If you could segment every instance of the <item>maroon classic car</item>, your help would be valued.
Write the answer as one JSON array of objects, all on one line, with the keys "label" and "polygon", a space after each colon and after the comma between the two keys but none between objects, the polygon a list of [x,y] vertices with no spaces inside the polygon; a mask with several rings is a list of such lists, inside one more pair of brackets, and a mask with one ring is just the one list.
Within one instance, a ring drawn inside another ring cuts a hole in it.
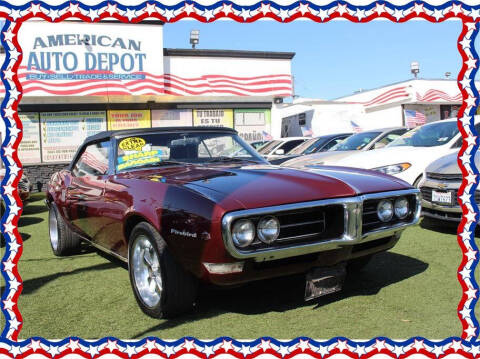
[{"label": "maroon classic car", "polygon": [[375,253],[393,248],[405,228],[418,222],[420,211],[419,191],[401,180],[371,171],[336,167],[302,170],[271,166],[230,128],[180,127],[102,132],[87,139],[79,149],[68,169],[53,174],[48,185],[46,202],[49,207],[49,233],[53,252],[59,256],[76,253],[82,240],[128,263],[130,279],[136,300],[143,311],[152,317],[170,317],[190,309],[195,302],[198,283],[205,282],[221,285],[230,285],[297,273],[306,273],[305,299],[309,299],[339,290],[348,268],[360,268]]}]

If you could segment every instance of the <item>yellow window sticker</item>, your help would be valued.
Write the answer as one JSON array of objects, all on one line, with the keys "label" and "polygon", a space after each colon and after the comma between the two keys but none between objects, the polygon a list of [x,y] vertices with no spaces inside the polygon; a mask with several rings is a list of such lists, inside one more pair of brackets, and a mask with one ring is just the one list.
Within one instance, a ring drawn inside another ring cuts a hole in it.
[{"label": "yellow window sticker", "polygon": [[119,144],[119,148],[126,151],[128,150],[132,150],[141,151],[146,142],[143,138],[137,137],[130,137],[123,139]]},{"label": "yellow window sticker", "polygon": [[117,170],[121,170],[134,167],[161,162],[162,150],[153,150],[151,151],[144,151],[126,155],[117,157],[117,162],[118,160]]}]

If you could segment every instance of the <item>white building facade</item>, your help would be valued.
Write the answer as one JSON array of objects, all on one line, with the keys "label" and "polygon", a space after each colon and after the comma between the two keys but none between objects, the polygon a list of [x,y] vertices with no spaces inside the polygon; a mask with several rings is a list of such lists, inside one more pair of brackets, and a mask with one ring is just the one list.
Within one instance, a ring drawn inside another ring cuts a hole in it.
[{"label": "white building facade", "polygon": [[[19,150],[19,159],[36,178],[40,169],[47,174],[58,166],[62,167],[70,161],[78,147],[86,137],[103,130],[171,126],[226,126],[235,128],[247,141],[260,140],[271,133],[271,109],[274,101],[281,101],[292,94],[291,61],[295,53],[276,52],[182,49],[167,49],[163,47],[163,24],[155,21],[136,24],[124,24],[116,22],[104,22],[93,24],[71,21],[54,24],[42,21],[27,21],[22,26],[18,35],[22,50],[22,61],[18,73],[23,92],[19,112],[23,127],[23,137]],[[0,97],[5,94],[2,86]],[[37,180],[45,183],[45,178]]]},{"label": "white building facade", "polygon": [[456,80],[450,79],[429,80],[425,79],[413,79],[408,81],[392,84],[379,88],[360,92],[331,101],[298,100],[291,104],[285,104],[277,105],[273,111],[272,134],[276,137],[297,136],[307,133],[317,136],[326,134],[350,131],[355,132],[378,128],[402,126],[412,128],[425,123],[456,117],[462,102],[462,96]]}]

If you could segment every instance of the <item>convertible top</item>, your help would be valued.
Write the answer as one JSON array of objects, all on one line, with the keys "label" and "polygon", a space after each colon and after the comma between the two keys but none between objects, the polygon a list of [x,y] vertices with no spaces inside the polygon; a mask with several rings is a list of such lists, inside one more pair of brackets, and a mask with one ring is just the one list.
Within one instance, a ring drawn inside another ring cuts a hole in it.
[{"label": "convertible top", "polygon": [[103,131],[91,136],[87,137],[83,143],[94,142],[99,140],[113,137],[117,136],[134,135],[156,132],[180,132],[184,131],[205,132],[214,132],[237,133],[237,131],[232,128],[226,127],[197,126],[196,126],[183,126],[179,127],[156,127],[150,128],[132,129]]}]

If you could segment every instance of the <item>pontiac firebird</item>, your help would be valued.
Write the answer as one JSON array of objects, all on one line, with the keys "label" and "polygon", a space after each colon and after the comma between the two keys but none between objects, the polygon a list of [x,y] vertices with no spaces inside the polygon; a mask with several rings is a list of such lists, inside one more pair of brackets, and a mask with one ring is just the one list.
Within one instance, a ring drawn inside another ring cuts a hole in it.
[{"label": "pontiac firebird", "polygon": [[402,180],[377,172],[339,167],[323,167],[312,169],[295,169],[270,165],[232,129],[205,127],[177,127],[102,132],[86,139],[67,168],[52,175],[48,185],[46,202],[49,208],[49,231],[51,246],[55,255],[62,256],[77,252],[84,241],[126,262],[134,295],[141,309],[151,317],[171,317],[191,309],[195,302],[198,284],[204,282],[225,286],[298,273],[306,273],[305,299],[310,299],[339,290],[347,269],[358,270],[367,263],[373,254],[393,248],[405,228],[418,223],[420,212],[419,191]]}]

